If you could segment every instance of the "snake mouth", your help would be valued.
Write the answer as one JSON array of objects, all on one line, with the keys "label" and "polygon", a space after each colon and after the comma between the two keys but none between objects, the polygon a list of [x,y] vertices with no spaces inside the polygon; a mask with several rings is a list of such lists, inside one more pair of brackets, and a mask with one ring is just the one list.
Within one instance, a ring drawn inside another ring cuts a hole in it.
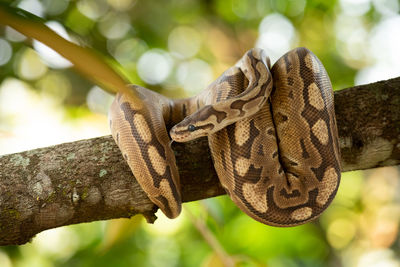
[{"label": "snake mouth", "polygon": [[188,138],[190,135],[191,134],[186,131],[178,131],[173,128],[170,131],[170,136],[173,141],[178,142],[184,142],[188,141]]}]

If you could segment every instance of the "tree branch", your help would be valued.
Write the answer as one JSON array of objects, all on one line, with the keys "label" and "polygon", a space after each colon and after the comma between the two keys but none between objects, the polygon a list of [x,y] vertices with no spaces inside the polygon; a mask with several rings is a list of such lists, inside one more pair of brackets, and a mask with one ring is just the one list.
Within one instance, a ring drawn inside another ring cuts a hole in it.
[{"label": "tree branch", "polygon": [[[143,214],[149,222],[154,222],[156,208],[148,199],[132,175],[119,150],[110,136],[101,137],[18,153],[0,156],[0,245],[25,244],[36,234],[44,230],[64,225],[123,217],[128,218],[139,213]],[[394,79],[346,89],[335,93],[335,106],[340,138],[343,171],[380,167],[400,164],[400,77]],[[216,196],[224,194],[213,167],[206,138],[203,138],[186,144],[174,143],[173,147],[175,151],[181,178],[183,201],[187,202]]]}]

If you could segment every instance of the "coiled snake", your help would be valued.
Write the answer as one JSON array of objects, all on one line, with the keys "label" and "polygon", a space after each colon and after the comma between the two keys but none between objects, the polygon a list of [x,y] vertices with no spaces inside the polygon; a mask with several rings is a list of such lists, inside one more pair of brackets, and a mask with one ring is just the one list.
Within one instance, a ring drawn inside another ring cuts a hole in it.
[{"label": "coiled snake", "polygon": [[[291,226],[304,223],[315,218],[329,205],[336,193],[340,179],[340,157],[331,83],[323,65],[315,55],[305,48],[297,48],[282,56],[270,70],[270,61],[262,49],[253,49],[247,52],[237,64],[226,71],[202,93],[192,98],[172,100],[149,90],[138,86],[131,86],[141,101],[134,100],[131,96],[119,93],[112,104],[109,117],[112,135],[138,181],[151,200],[170,218],[178,216],[181,210],[180,181],[173,151],[170,147],[170,138],[178,142],[184,142],[207,135],[216,171],[223,187],[237,206],[251,217],[265,224],[277,226]],[[173,125],[169,136],[166,130]]]}]

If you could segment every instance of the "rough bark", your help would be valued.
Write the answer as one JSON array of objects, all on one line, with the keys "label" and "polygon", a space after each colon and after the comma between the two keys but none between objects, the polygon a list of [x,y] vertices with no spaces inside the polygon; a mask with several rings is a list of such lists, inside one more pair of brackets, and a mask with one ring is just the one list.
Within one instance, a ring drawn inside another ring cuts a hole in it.
[{"label": "rough bark", "polygon": [[[107,136],[18,153],[0,156],[0,245],[24,244],[36,234],[44,230],[64,225],[123,217],[127,218],[139,213],[143,214],[149,222],[154,221],[156,208],[148,199],[134,178],[111,137]],[[380,167],[400,164],[400,78],[345,89],[335,93],[335,106],[340,138],[343,171]],[[183,200],[187,202],[216,196],[224,194],[213,167],[206,138],[204,138],[185,144],[173,144],[180,170]]]}]

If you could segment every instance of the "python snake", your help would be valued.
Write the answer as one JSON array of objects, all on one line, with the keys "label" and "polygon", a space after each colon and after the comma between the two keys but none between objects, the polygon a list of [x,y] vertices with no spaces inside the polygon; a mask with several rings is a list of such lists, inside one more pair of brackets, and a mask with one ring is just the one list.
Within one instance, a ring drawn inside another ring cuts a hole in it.
[{"label": "python snake", "polygon": [[130,86],[141,101],[136,101],[130,96],[122,93],[118,93],[111,107],[109,116],[112,135],[136,178],[152,202],[158,206],[169,218],[176,218],[181,210],[180,182],[174,154],[170,146],[170,139],[179,142],[186,142],[207,134],[214,165],[220,181],[229,196],[240,209],[256,220],[268,225],[279,226],[292,226],[301,224],[316,218],[330,203],[336,194],[340,180],[340,154],[331,83],[323,65],[315,55],[306,48],[296,48],[283,56],[270,68],[269,58],[262,49],[250,49],[236,65],[226,71],[204,91],[195,97],[173,100],[139,86]]}]

